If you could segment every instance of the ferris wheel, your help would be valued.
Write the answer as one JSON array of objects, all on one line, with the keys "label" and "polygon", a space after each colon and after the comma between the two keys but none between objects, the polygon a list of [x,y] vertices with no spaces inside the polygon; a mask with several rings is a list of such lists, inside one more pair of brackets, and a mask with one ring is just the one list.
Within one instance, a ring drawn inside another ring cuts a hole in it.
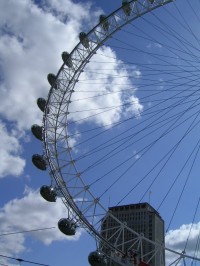
[{"label": "ferris wheel", "polygon": [[56,75],[50,73],[47,77],[51,87],[47,99],[39,98],[37,104],[43,113],[43,126],[33,125],[32,132],[44,145],[43,155],[35,154],[32,158],[33,164],[41,170],[48,170],[51,180],[50,185],[41,186],[40,193],[47,201],[54,202],[60,196],[68,211],[68,216],[60,219],[57,226],[64,234],[73,236],[79,228],[83,228],[97,241],[97,250],[88,255],[91,266],[116,265],[165,265],[165,256],[172,257],[168,265],[197,265],[200,260],[198,252],[198,239],[195,253],[186,252],[190,234],[186,240],[184,249],[180,251],[165,246],[164,242],[148,238],[145,232],[135,231],[123,217],[115,214],[114,209],[134,203],[145,203],[150,209],[150,203],[156,206],[152,209],[159,215],[166,211],[167,230],[171,229],[176,216],[183,216],[183,223],[187,223],[189,217],[194,223],[197,218],[199,200],[198,181],[198,159],[200,146],[199,129],[200,116],[199,109],[199,79],[200,61],[198,55],[200,51],[200,36],[197,25],[200,21],[197,10],[200,6],[197,0],[192,3],[187,0],[182,1],[162,0],[134,0],[122,2],[122,6],[109,15],[101,15],[98,23],[89,33],[81,32],[79,36],[80,41],[71,53],[62,52],[63,64]]}]

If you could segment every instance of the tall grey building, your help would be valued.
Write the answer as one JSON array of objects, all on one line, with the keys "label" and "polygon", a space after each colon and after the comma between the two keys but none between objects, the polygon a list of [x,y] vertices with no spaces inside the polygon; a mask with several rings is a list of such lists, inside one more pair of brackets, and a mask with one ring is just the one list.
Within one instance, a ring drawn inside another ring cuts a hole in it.
[{"label": "tall grey building", "polygon": [[[130,228],[136,232],[143,235],[150,240],[159,244],[164,244],[164,222],[160,215],[150,204],[146,203],[140,203],[136,204],[131,204],[127,205],[110,207],[108,212],[113,214],[112,215],[125,224]],[[123,232],[121,235],[117,234],[117,230],[120,231],[117,227],[117,223],[112,217],[108,216],[102,223],[102,235],[116,246],[120,241],[125,243],[123,247],[118,245],[119,248],[125,252],[130,249],[131,241],[133,235],[128,230]],[[154,256],[152,256],[154,246],[145,241],[142,245],[142,249],[144,254],[148,254],[145,259],[146,261],[150,260],[150,266],[165,266],[165,256],[163,251],[162,253],[162,260],[160,259],[161,255],[159,252]]]}]

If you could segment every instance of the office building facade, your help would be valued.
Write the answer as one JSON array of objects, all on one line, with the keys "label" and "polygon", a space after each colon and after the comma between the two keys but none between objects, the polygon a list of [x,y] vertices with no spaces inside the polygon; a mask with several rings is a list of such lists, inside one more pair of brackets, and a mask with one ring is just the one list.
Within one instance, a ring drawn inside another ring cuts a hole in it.
[{"label": "office building facade", "polygon": [[[159,244],[157,246],[164,245],[164,222],[160,215],[150,204],[146,203],[140,203],[136,204],[131,204],[127,205],[110,207],[109,212],[112,216],[108,215],[104,220],[101,227],[102,231],[102,236],[110,241],[114,245],[124,252],[139,252],[133,244],[132,239],[136,236],[129,230],[122,230],[118,227],[119,223],[116,221],[119,220],[120,221],[129,228],[153,242]],[[147,241],[143,241],[141,249],[143,254],[136,254],[139,256],[144,254],[143,260],[148,262],[149,265],[154,266],[165,266],[165,256],[164,251],[158,251],[151,243]],[[111,218],[116,216],[117,220]]]}]

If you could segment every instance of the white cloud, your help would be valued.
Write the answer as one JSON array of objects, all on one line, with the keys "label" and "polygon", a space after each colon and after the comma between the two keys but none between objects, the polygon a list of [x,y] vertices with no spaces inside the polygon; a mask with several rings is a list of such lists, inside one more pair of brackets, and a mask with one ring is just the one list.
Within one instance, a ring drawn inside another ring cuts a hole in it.
[{"label": "white cloud", "polygon": [[130,95],[128,100],[128,104],[126,110],[125,109],[126,114],[134,114],[136,118],[139,118],[141,113],[143,109],[143,105],[141,103],[140,105],[139,98],[135,97],[134,95]]},{"label": "white cloud", "polygon": [[[195,253],[197,242],[199,241],[200,233],[200,222],[197,223],[192,225],[190,224],[184,224],[177,229],[171,230],[166,234],[165,243],[166,247],[181,253],[182,252],[185,250],[187,255],[200,257],[200,256],[199,252]],[[177,258],[177,256],[170,253],[167,257],[167,265],[171,262]],[[188,243],[186,249],[186,251],[185,248],[186,242],[188,238]]]},{"label": "white cloud", "polygon": [[19,176],[23,172],[25,165],[25,161],[22,157],[21,159],[22,148],[17,137],[16,136],[16,131],[14,132],[9,132],[7,129],[5,124],[0,121],[0,134],[1,138],[0,145],[0,156],[1,160],[0,161],[0,178],[8,175]]},{"label": "white cloud", "polygon": [[142,156],[138,154],[137,154],[134,156],[135,160],[137,160]]},{"label": "white cloud", "polygon": [[61,200],[57,199],[57,203],[51,203],[47,202],[41,197],[37,191],[33,191],[29,189],[26,189],[24,197],[20,199],[14,199],[10,201],[0,210],[0,214],[1,234],[8,232],[16,232],[36,229],[43,228],[56,227],[55,229],[27,233],[4,236],[0,237],[0,253],[7,255],[15,255],[20,253],[26,249],[25,244],[26,237],[31,236],[37,240],[42,242],[46,245],[50,245],[53,241],[74,240],[72,241],[78,240],[80,236],[82,231],[79,229],[76,234],[76,235],[72,237],[62,234],[57,227],[58,222],[60,218],[66,218],[67,214],[66,208]]},{"label": "white cloud", "polygon": [[[50,13],[54,13],[55,16],[56,14],[56,18],[65,23],[72,19],[78,24],[82,23],[82,20],[86,20],[91,23],[92,19],[99,15],[101,11],[99,10],[93,10],[93,11],[90,15],[91,21],[88,21],[88,10],[90,10],[91,6],[91,2],[79,3],[75,3],[70,0],[44,0],[40,1],[40,7],[45,11]],[[93,26],[93,24],[89,25],[86,26]]]},{"label": "white cloud", "polygon": [[[1,72],[0,81],[0,115],[10,121],[15,121],[20,129],[29,129],[33,123],[41,123],[41,114],[36,105],[36,101],[38,97],[46,97],[50,87],[47,81],[46,77],[49,72],[57,73],[62,63],[61,54],[64,50],[71,51],[78,42],[78,37],[83,25],[91,24],[98,12],[90,12],[90,4],[74,4],[70,1],[58,0],[60,1],[43,1],[43,9],[39,7],[30,0],[18,1],[12,0],[10,1],[0,1],[0,68]],[[64,24],[63,20],[63,16],[67,16]]]},{"label": "white cloud", "polygon": [[[57,73],[62,63],[61,54],[64,50],[70,52],[78,42],[78,36],[80,32],[84,30],[82,25],[87,25],[87,31],[98,22],[98,16],[101,11],[97,10],[91,13],[91,4],[85,4],[74,3],[69,0],[43,0],[39,6],[30,0],[16,1],[12,0],[8,1],[0,1],[0,91],[0,117],[9,122],[13,122],[13,127],[18,131],[29,130],[32,124],[42,124],[42,114],[36,104],[37,97],[42,97],[46,98],[50,87],[47,81],[46,77],[49,72]],[[91,117],[89,120],[101,125],[110,125],[129,113],[139,113],[143,109],[138,100],[134,95],[135,88],[131,92],[121,92],[132,86],[131,82],[127,76],[131,74],[133,78],[138,78],[141,74],[139,70],[134,68],[129,71],[119,65],[122,62],[116,58],[116,54],[108,47],[100,48],[101,55],[94,56],[94,60],[88,64],[87,68],[91,73],[83,74],[81,78],[89,80],[100,77],[104,77],[103,81],[106,85],[97,84],[92,86],[94,91],[93,93],[79,93],[77,97],[83,98],[88,96],[88,98],[75,103],[77,111],[82,111],[73,116],[76,120],[84,117]],[[134,104],[130,104],[126,107],[122,105],[131,96],[134,100]],[[106,65],[102,64],[109,59],[112,64],[110,70],[104,70]],[[80,83],[81,88],[82,92],[88,88],[87,84]],[[19,175],[22,171],[22,162],[20,159],[21,167],[17,172]],[[95,68],[102,74],[92,73]],[[98,94],[110,93],[104,96],[96,97]],[[20,157],[14,157],[13,153],[13,160],[19,161]],[[13,174],[5,170],[3,175]],[[88,112],[82,112],[87,105]],[[94,116],[95,112],[100,114]],[[80,86],[76,86],[78,91]],[[95,60],[100,63],[94,63]],[[73,110],[73,104],[70,109]]]},{"label": "white cloud", "polygon": [[[90,12],[91,4],[83,4],[73,3],[69,0],[48,1],[42,1],[41,6],[37,6],[33,1],[29,0],[18,1],[12,0],[8,1],[0,1],[0,118],[7,122],[12,122],[12,134],[1,127],[2,134],[1,145],[1,162],[0,177],[11,175],[17,176],[21,174],[25,165],[25,161],[20,157],[21,151],[21,147],[19,143],[21,137],[21,132],[30,128],[32,124],[42,124],[42,114],[36,105],[37,98],[42,97],[46,98],[50,87],[46,78],[49,72],[57,73],[62,63],[61,53],[65,50],[70,52],[78,42],[78,36],[84,25],[90,26],[94,21],[100,11]],[[23,141],[28,141],[28,138],[23,137]]]},{"label": "white cloud", "polygon": [[142,76],[142,72],[140,70],[136,69],[137,70],[133,70],[133,76],[136,78],[140,78]]},{"label": "white cloud", "polygon": [[[2,73],[0,85],[0,114],[9,121],[15,121],[20,129],[29,129],[33,123],[41,124],[41,119],[42,115],[35,104],[38,97],[46,97],[50,87],[46,79],[47,74],[50,72],[57,73],[62,63],[61,54],[64,50],[71,51],[78,42],[78,36],[84,24],[90,29],[98,21],[97,16],[101,11],[90,12],[91,4],[75,4],[70,1],[58,0],[60,1],[48,0],[44,0],[39,7],[30,0],[22,1],[12,1],[0,2],[0,26],[1,30],[0,49],[0,66]],[[125,88],[124,84],[131,84],[127,77],[128,71],[118,65],[119,61],[113,51],[109,48],[102,48],[101,51],[104,55],[104,61],[111,57],[112,65],[111,70],[106,72],[106,79],[104,80],[107,86],[97,85],[93,86],[97,93],[109,91],[114,93],[106,97],[99,97],[87,102],[87,106],[94,109],[101,108],[113,105],[117,106],[121,105],[123,99],[121,94],[116,92]],[[101,124],[110,123],[118,120],[123,109],[116,107],[110,111],[106,119],[104,114],[98,116]],[[94,58],[102,62],[99,71],[105,73],[103,61],[101,56],[96,55]],[[116,83],[112,75],[123,76],[118,80],[122,85],[113,85]],[[98,68],[99,64],[90,62],[88,69]],[[98,76],[95,74],[88,75],[82,74],[83,78],[91,79]],[[133,69],[132,76],[137,77],[141,75],[140,71]],[[79,105],[81,109],[85,102],[83,101]],[[136,110],[141,108],[135,105]],[[94,93],[88,96],[94,96]]]},{"label": "white cloud", "polygon": [[160,43],[152,42],[148,44],[147,47],[149,49],[158,48],[156,49],[161,49],[163,47]]},{"label": "white cloud", "polygon": [[76,92],[72,96],[72,100],[70,118],[81,123],[87,121],[93,122],[97,124],[110,127],[121,119],[128,116],[133,115],[139,116],[143,109],[143,107],[140,103],[138,98],[135,95],[136,87],[132,83],[129,77],[135,78],[139,78],[141,74],[140,70],[131,69],[127,69],[117,57],[114,51],[108,47],[105,46],[100,48],[97,54],[93,56],[92,61],[86,66],[85,70],[82,74],[76,87]]}]

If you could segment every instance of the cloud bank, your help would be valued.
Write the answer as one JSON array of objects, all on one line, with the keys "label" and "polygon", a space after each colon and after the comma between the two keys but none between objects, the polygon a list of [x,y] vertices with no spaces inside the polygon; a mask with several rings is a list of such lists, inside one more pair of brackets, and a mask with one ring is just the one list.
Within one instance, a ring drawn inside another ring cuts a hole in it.
[{"label": "cloud bank", "polygon": [[[62,63],[61,54],[64,50],[71,51],[78,41],[78,35],[82,28],[82,25],[91,25],[100,11],[91,12],[91,4],[76,4],[68,0],[50,1],[41,1],[39,6],[32,0],[16,1],[13,0],[9,1],[0,1],[0,119],[4,121],[0,125],[0,132],[2,137],[0,147],[1,148],[0,177],[13,176],[18,176],[23,173],[25,165],[25,160],[22,155],[23,151],[21,144],[21,133],[27,132],[33,124],[42,124],[42,114],[36,104],[37,98],[42,97],[46,98],[50,87],[47,81],[46,77],[49,72],[57,72]],[[7,127],[7,123],[12,123],[12,133]],[[18,131],[18,134],[14,134],[13,131]]]},{"label": "cloud bank", "polygon": [[[165,243],[166,247],[181,253],[184,251],[187,255],[195,257],[200,257],[199,251],[200,231],[200,222],[192,224],[184,224],[180,226],[181,227],[173,230],[170,230],[166,235],[165,239]],[[166,257],[167,261],[167,265],[173,261],[177,258],[177,256],[167,252]],[[187,246],[186,244],[187,241]]]},{"label": "cloud bank", "polygon": [[50,87],[46,79],[48,72],[57,72],[62,64],[61,54],[64,50],[71,51],[78,41],[78,36],[83,24],[90,25],[94,15],[90,16],[91,5],[74,4],[70,1],[42,1],[41,6],[37,6],[34,2],[29,0],[23,1],[0,1],[0,68],[1,72],[0,81],[0,115],[9,121],[15,122],[20,129],[29,129],[32,122],[41,123],[41,114],[36,105],[36,101],[38,97],[46,97]]},{"label": "cloud bank", "polygon": [[20,176],[23,172],[25,165],[25,159],[21,157],[22,152],[22,148],[18,138],[17,138],[15,133],[14,131],[10,131],[6,128],[6,124],[1,121],[0,122],[0,134],[1,138],[0,145],[0,178],[2,178],[9,175],[16,176]]},{"label": "cloud bank", "polygon": [[70,240],[74,241],[79,239],[81,232],[79,229],[74,237],[67,236],[60,232],[57,226],[59,219],[67,217],[67,212],[66,208],[59,198],[56,203],[50,203],[45,201],[40,195],[38,191],[33,191],[29,189],[26,189],[24,197],[11,200],[0,209],[0,214],[1,234],[12,232],[18,232],[31,230],[35,229],[44,228],[56,227],[55,229],[47,230],[42,231],[1,236],[0,241],[0,253],[8,256],[12,255],[16,255],[26,250],[25,241],[27,236],[30,236],[43,243],[47,245],[51,244],[54,241],[59,241]]},{"label": "cloud bank", "polygon": [[[62,63],[61,54],[64,50],[70,52],[79,41],[78,36],[81,31],[87,31],[93,27],[98,21],[98,16],[103,11],[95,9],[88,3],[74,3],[70,0],[44,0],[39,3],[30,0],[18,1],[0,1],[0,93],[0,118],[12,123],[12,127],[20,131],[29,130],[32,124],[37,124],[41,125],[42,117],[42,113],[37,107],[36,102],[38,97],[42,97],[46,98],[50,87],[46,78],[49,72],[57,73]],[[81,115],[91,117],[93,114],[93,122],[102,125],[107,125],[116,122],[122,117],[130,113],[139,114],[143,108],[138,99],[134,95],[134,89],[131,93],[122,93],[122,91],[131,86],[131,82],[127,76],[131,73],[124,68],[120,67],[120,62],[113,51],[109,47],[105,47],[100,50],[103,56],[96,55],[94,59],[98,62],[88,64],[87,74],[84,73],[81,78],[87,80],[104,76],[104,83],[108,84],[104,86],[96,84],[92,87],[95,92],[79,94],[74,97],[87,98],[87,100],[82,100],[75,103],[77,112],[74,118],[79,119]],[[11,175],[16,176],[22,173],[25,165],[24,160],[21,156],[20,149],[15,149],[15,153],[8,148],[2,152],[8,155],[12,160],[19,163],[18,170],[16,168],[14,173],[10,170],[6,172],[9,167],[4,165],[1,176]],[[101,63],[110,58],[111,66],[110,70],[104,71],[105,65]],[[94,116],[94,109],[97,113],[104,108],[109,108],[109,112],[99,114],[98,116]],[[141,75],[140,71],[133,69],[131,74],[138,77]],[[20,146],[18,136],[12,136],[12,140]],[[119,76],[118,80],[121,85],[117,85],[113,76]],[[88,85],[80,83],[82,92]],[[83,110],[87,104],[88,112],[79,112],[79,110]],[[95,68],[102,74],[91,73]],[[95,97],[106,92],[110,93],[102,97]],[[126,109],[122,104],[129,101]],[[83,25],[88,25],[86,30]],[[115,108],[111,108],[114,104]]]}]

